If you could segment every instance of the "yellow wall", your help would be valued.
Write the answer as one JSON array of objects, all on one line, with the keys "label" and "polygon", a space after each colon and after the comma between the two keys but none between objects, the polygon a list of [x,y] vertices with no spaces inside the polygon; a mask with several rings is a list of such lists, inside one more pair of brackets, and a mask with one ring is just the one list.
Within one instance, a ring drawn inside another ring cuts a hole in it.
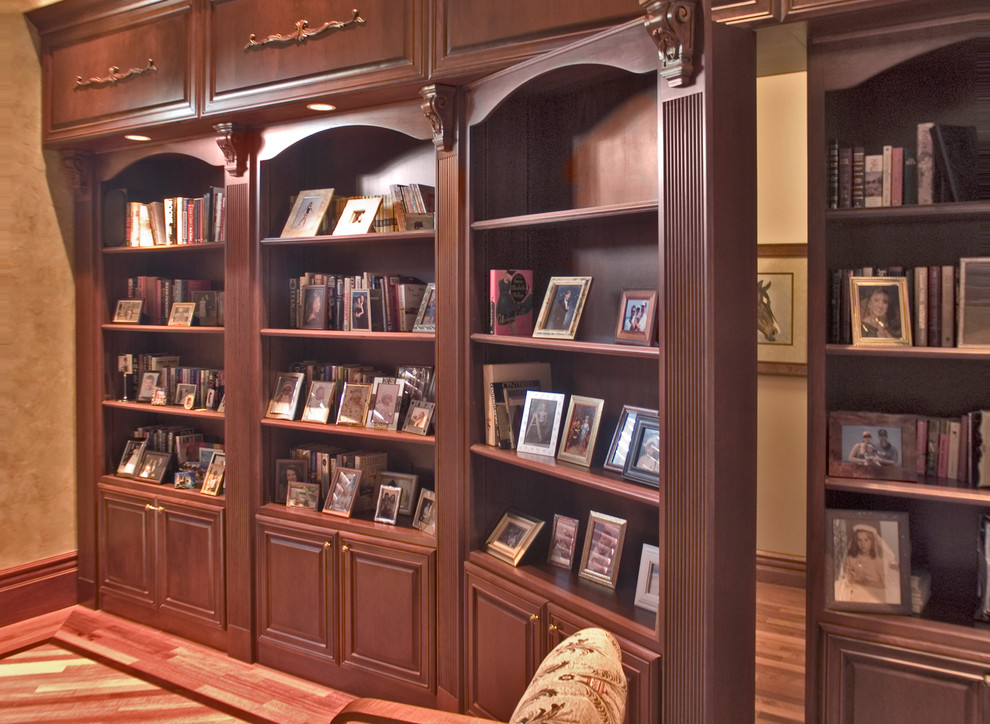
[{"label": "yellow wall", "polygon": [[0,355],[0,398],[4,411],[0,440],[0,570],[76,550],[74,436],[74,297],[71,240],[71,191],[57,156],[42,154],[40,147],[40,66],[35,46],[23,12],[49,2],[42,0],[0,0],[0,73],[4,111],[0,116],[0,133],[3,162],[0,166]]}]

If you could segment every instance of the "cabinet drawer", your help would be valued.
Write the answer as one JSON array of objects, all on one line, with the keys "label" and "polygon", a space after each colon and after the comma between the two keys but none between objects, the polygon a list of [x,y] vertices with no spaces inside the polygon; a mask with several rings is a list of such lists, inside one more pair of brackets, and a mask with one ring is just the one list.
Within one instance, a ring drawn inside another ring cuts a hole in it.
[{"label": "cabinet drawer", "polygon": [[[212,0],[209,10],[208,112],[293,100],[388,83],[425,80],[423,40],[423,0],[366,0],[356,7],[350,0],[299,0],[290,4],[263,0]],[[308,35],[303,39],[296,39],[300,32]]]},{"label": "cabinet drawer", "polygon": [[88,21],[83,17],[75,24],[42,34],[45,97],[43,102],[45,141],[118,131],[146,124],[166,122],[195,116],[197,93],[189,59],[196,32],[190,0],[155,3],[136,11],[111,15]]}]

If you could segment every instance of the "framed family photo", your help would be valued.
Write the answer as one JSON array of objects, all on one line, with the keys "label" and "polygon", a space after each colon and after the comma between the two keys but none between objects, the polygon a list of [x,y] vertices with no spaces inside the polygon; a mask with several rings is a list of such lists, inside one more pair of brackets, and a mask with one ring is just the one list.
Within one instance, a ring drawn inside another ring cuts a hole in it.
[{"label": "framed family photo", "polygon": [[634,606],[657,613],[659,606],[660,588],[659,546],[643,544],[638,575]]},{"label": "framed family photo", "polygon": [[881,413],[833,411],[829,416],[828,474],[837,477],[914,481],[918,479],[918,463],[919,445],[925,443],[917,440],[917,417],[910,415],[898,415]]},{"label": "framed family photo", "polygon": [[394,525],[396,522],[399,511],[399,503],[402,493],[402,488],[396,486],[388,485],[383,483],[379,488],[378,498],[373,521]]},{"label": "framed family photo", "polygon": [[659,417],[650,415],[638,415],[634,425],[628,453],[623,464],[623,477],[655,488],[659,488],[660,454],[660,440]]},{"label": "framed family photo", "polygon": [[615,338],[616,343],[646,346],[652,346],[655,338],[656,322],[657,290],[624,290],[621,295]]},{"label": "framed family photo", "polygon": [[345,382],[341,397],[336,423],[339,425],[364,427],[365,425],[372,393],[372,383],[357,383]]},{"label": "framed family photo", "polygon": [[518,452],[529,453],[554,457],[558,439],[558,433],[563,413],[565,394],[528,390],[527,394],[517,448]]},{"label": "framed family photo", "polygon": [[319,486],[316,484],[298,481],[289,483],[286,498],[286,508],[301,508],[315,511],[318,507],[319,490]]},{"label": "framed family photo", "polygon": [[906,277],[851,277],[850,285],[852,344],[860,346],[912,345],[910,312]]},{"label": "framed family photo", "polygon": [[563,428],[564,432],[557,457],[562,460],[575,463],[586,467],[590,466],[599,429],[604,402],[602,399],[571,395]]},{"label": "framed family photo", "polygon": [[658,416],[658,410],[628,405],[624,405],[615,429],[608,453],[603,465],[604,469],[619,473],[622,473],[634,430],[636,421],[640,415]]},{"label": "framed family photo", "polygon": [[143,299],[123,299],[117,301],[113,322],[117,323],[140,324],[143,305]]},{"label": "framed family photo", "polygon": [[343,517],[350,517],[357,494],[362,475],[362,471],[354,468],[336,467],[334,475],[322,512]]},{"label": "framed family photo", "polygon": [[374,429],[396,431],[403,395],[404,381],[400,379],[391,377],[376,377],[373,384],[372,399],[366,422],[366,427]]},{"label": "framed family photo", "polygon": [[616,585],[627,524],[626,520],[597,512],[591,510],[589,518],[578,576],[585,579],[614,589]]},{"label": "framed family photo", "polygon": [[370,197],[351,198],[347,200],[332,234],[333,236],[350,235],[359,235],[369,233],[382,200],[380,196],[368,196]]},{"label": "framed family photo", "polygon": [[828,509],[826,513],[826,572],[825,591],[826,605],[832,609],[911,614],[911,562],[908,514],[903,512]]},{"label": "framed family photo", "polygon": [[185,409],[192,409],[195,404],[195,400],[197,385],[190,383],[177,383],[174,401],[174,404],[185,407]]},{"label": "framed family photo", "polygon": [[990,347],[990,256],[981,258],[962,258],[959,262],[959,324],[958,347]]},{"label": "framed family photo", "polygon": [[196,306],[195,302],[174,302],[171,308],[167,324],[167,326],[174,327],[188,327],[193,326]]},{"label": "framed family photo", "polygon": [[574,277],[551,277],[533,333],[532,337],[543,338],[575,339],[578,324],[590,289],[592,276],[576,276]]},{"label": "framed family photo", "polygon": [[314,380],[311,385],[301,417],[302,421],[319,423],[323,424],[327,423],[330,410],[333,403],[333,394],[336,387],[336,382]]},{"label": "framed family photo", "polygon": [[486,549],[488,553],[512,565],[517,566],[543,526],[544,522],[526,515],[508,510],[502,517],[489,536]]},{"label": "framed family photo", "polygon": [[310,237],[316,235],[334,193],[334,189],[316,189],[300,191],[297,196],[281,234],[282,238]]},{"label": "framed family photo", "polygon": [[418,474],[383,471],[380,475],[381,486],[388,486],[400,488],[401,494],[397,510],[399,515],[413,515],[417,500],[418,484],[419,478]]},{"label": "framed family photo", "polygon": [[578,519],[565,516],[555,513],[547,562],[552,565],[570,570],[573,564],[580,523]]},{"label": "framed family photo", "polygon": [[757,267],[757,352],[758,372],[764,374],[807,375],[807,325],[808,267],[805,246],[798,244],[760,245]]},{"label": "framed family photo", "polygon": [[266,418],[289,420],[294,419],[302,385],[306,376],[300,372],[281,372],[276,375],[272,393],[266,413]]},{"label": "framed family photo", "polygon": [[431,535],[435,534],[436,522],[436,514],[435,491],[423,489],[420,492],[419,498],[413,518],[412,525],[419,530]]},{"label": "framed family photo", "polygon": [[142,455],[136,476],[137,480],[159,484],[164,482],[166,474],[170,470],[172,457],[170,453],[146,449]]}]

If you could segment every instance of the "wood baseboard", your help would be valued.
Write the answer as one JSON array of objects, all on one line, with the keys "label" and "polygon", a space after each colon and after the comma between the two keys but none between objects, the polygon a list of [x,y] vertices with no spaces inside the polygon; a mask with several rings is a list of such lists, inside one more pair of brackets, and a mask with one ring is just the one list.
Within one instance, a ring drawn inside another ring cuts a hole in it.
[{"label": "wood baseboard", "polygon": [[71,606],[77,602],[76,578],[77,574],[77,552],[68,553],[0,571],[0,626],[4,626]]},{"label": "wood baseboard", "polygon": [[756,578],[758,582],[789,586],[804,589],[806,585],[806,561],[805,557],[762,551],[756,551]]}]

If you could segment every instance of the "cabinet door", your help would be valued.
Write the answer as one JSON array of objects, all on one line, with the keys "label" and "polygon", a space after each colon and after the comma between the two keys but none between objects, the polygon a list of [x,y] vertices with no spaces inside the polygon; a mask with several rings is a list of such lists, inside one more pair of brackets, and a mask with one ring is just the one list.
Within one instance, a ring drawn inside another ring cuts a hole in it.
[{"label": "cabinet door", "polygon": [[467,573],[467,665],[468,669],[467,692],[468,713],[507,722],[542,659],[544,622],[543,601],[525,596],[522,591],[511,592],[484,579]]},{"label": "cabinet door", "polygon": [[143,619],[153,614],[157,598],[155,566],[155,535],[156,513],[153,498],[119,491],[99,490],[99,497],[100,605],[108,611],[127,614],[132,608],[145,609]]},{"label": "cabinet door", "polygon": [[175,614],[181,619],[189,617],[221,629],[225,624],[225,594],[223,508],[215,506],[159,501],[158,521],[159,606],[164,612]]},{"label": "cabinet door", "polygon": [[825,702],[828,709],[826,721],[835,724],[929,724],[933,722],[960,724],[988,724],[990,714],[987,710],[988,688],[986,668],[974,662],[938,656],[831,635],[826,635],[826,681]]}]

